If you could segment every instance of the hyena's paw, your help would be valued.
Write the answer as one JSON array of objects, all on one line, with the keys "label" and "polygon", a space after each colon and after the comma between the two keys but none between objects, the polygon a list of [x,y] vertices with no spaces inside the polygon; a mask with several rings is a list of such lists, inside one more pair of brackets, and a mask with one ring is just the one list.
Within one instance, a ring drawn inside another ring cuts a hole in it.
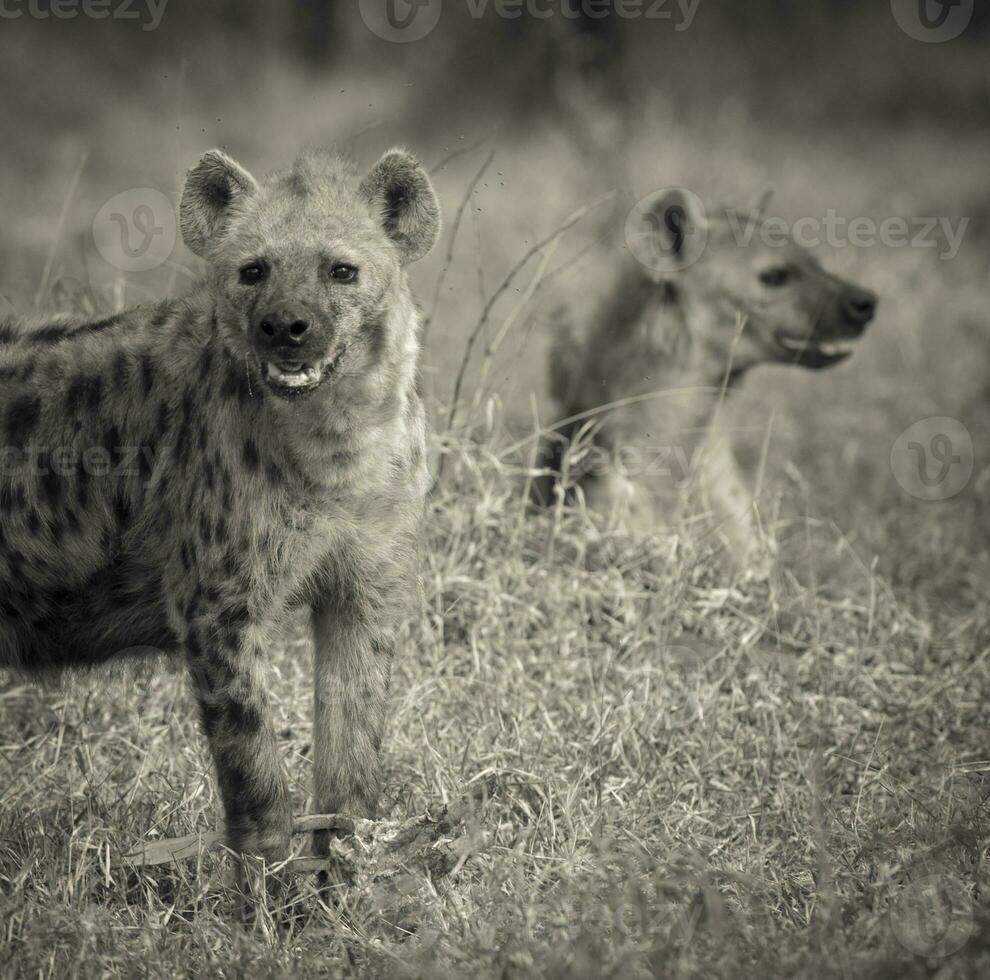
[{"label": "hyena's paw", "polygon": [[282,862],[289,857],[293,832],[293,816],[287,802],[281,802],[266,808],[254,818],[227,821],[227,841],[230,848],[242,856],[263,859],[267,864],[272,865]]}]

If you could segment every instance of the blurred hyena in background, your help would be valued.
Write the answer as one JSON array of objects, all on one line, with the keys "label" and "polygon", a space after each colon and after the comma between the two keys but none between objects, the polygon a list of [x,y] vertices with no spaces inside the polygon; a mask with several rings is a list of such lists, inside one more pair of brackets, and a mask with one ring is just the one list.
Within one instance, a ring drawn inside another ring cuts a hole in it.
[{"label": "blurred hyena in background", "polygon": [[[538,483],[535,491],[548,503],[560,478],[581,489],[587,507],[608,520],[640,532],[674,527],[700,512],[725,542],[736,565],[743,571],[762,570],[753,495],[732,453],[733,394],[753,368],[763,364],[791,364],[818,370],[844,362],[877,311],[876,294],[825,271],[815,257],[790,239],[771,242],[763,233],[763,203],[749,211],[717,211],[710,221],[691,197],[675,189],[648,200],[633,211],[627,231],[629,246],[615,271],[613,288],[577,334],[567,313],[560,314],[550,358],[550,388],[563,418],[574,419],[556,433],[556,449],[549,452],[552,474]],[[573,458],[566,457],[570,440],[575,439]]]}]

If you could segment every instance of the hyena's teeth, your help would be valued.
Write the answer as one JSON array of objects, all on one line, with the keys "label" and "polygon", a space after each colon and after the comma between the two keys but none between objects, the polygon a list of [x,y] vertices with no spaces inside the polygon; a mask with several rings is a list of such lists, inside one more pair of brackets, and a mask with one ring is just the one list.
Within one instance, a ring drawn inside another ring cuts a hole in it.
[{"label": "hyena's teeth", "polygon": [[817,342],[813,339],[799,340],[781,336],[780,341],[788,349],[800,352],[807,351],[816,351],[828,356],[835,356],[852,353],[855,341]]},{"label": "hyena's teeth", "polygon": [[827,356],[837,356],[843,354],[851,353],[853,349],[853,342],[837,342],[835,343],[823,343],[819,345],[819,350]]},{"label": "hyena's teeth", "polygon": [[283,386],[293,388],[304,387],[316,384],[321,378],[326,362],[325,360],[312,365],[308,364],[287,364],[280,366],[273,363],[268,363],[268,375],[270,379]]}]

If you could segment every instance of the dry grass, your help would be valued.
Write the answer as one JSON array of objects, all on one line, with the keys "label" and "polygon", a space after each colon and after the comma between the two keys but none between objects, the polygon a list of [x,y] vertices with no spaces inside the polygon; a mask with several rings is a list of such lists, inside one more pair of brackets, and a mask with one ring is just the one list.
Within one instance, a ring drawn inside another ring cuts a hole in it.
[{"label": "dry grass", "polygon": [[[234,926],[235,894],[225,886],[225,858],[209,855],[189,865],[132,871],[110,870],[109,855],[146,839],[212,828],[218,807],[189,699],[179,678],[163,674],[108,688],[102,679],[79,683],[64,695],[12,686],[3,693],[3,795],[0,823],[0,902],[6,951],[2,972],[20,976],[205,974],[411,976],[572,976],[924,975],[928,966],[892,935],[890,905],[904,885],[934,873],[957,877],[976,895],[972,926],[984,928],[984,791],[987,654],[972,623],[934,642],[931,626],[908,613],[876,575],[857,596],[822,587],[813,592],[782,571],[766,585],[728,584],[685,542],[638,542],[593,535],[579,511],[533,522],[525,517],[518,486],[495,456],[469,449],[455,457],[454,483],[434,501],[422,609],[399,667],[388,744],[388,815],[404,818],[484,784],[492,797],[469,818],[461,851],[467,860],[450,876],[413,862],[382,881],[369,874],[329,903],[305,885],[290,900],[288,931]],[[274,660],[278,723],[300,810],[304,807],[309,733],[305,644],[293,638]],[[939,976],[974,975],[990,961],[980,932]]]},{"label": "dry grass", "polygon": [[[463,860],[441,873],[415,862],[382,880],[372,866],[330,900],[306,880],[258,914],[253,930],[237,925],[227,857],[211,853],[180,867],[117,871],[109,859],[144,840],[214,829],[219,807],[189,693],[175,673],[80,680],[62,692],[32,688],[8,677],[0,695],[0,977],[132,976],[595,977],[966,977],[990,973],[986,854],[990,625],[985,467],[959,499],[924,505],[902,492],[889,475],[890,446],[908,423],[930,414],[955,415],[977,436],[986,431],[985,244],[978,241],[951,264],[915,250],[833,255],[831,265],[877,286],[885,298],[881,318],[853,364],[824,377],[774,371],[739,403],[743,448],[753,458],[772,431],[761,517],[782,556],[768,583],[726,580],[704,539],[631,540],[597,533],[578,509],[532,518],[524,512],[524,467],[503,449],[532,424],[531,392],[543,392],[538,315],[552,289],[530,288],[539,259],[506,292],[479,338],[481,351],[517,315],[498,362],[485,365],[492,393],[478,398],[467,374],[461,428],[444,442],[447,476],[430,505],[422,603],[397,668],[386,752],[388,817],[403,820],[483,785],[492,794],[453,835]],[[744,114],[728,114],[685,130],[659,106],[656,127],[637,149],[643,192],[677,182],[735,201],[773,179],[784,213],[916,213],[943,206],[965,214],[983,185],[985,148],[960,142],[939,152],[914,133],[889,137],[885,163],[863,174],[859,140],[754,129]],[[428,375],[442,419],[465,341],[510,268],[584,200],[572,155],[554,137],[527,143],[502,143],[462,220],[456,262],[437,289],[446,243],[421,275],[420,298],[438,297]],[[272,655],[272,682],[284,755],[301,813],[309,786],[309,653],[300,630]],[[202,141],[289,146],[312,137],[308,120],[285,120],[286,80],[248,118],[230,104],[187,111],[226,122]],[[961,884],[961,950],[937,958],[941,909],[912,888],[932,874]],[[566,293],[594,285],[594,261],[559,270],[594,237],[569,234],[547,276]],[[437,178],[448,214],[454,215],[490,146],[456,160]],[[133,156],[159,175],[170,168],[141,149],[144,122],[124,108],[115,130],[134,125]],[[67,225],[84,228],[97,190],[90,186]],[[951,161],[954,185],[914,175],[921,156],[933,176]],[[51,278],[73,274],[69,248],[60,248]],[[286,133],[258,132],[266,108]],[[398,123],[373,140],[385,144],[405,135]],[[158,289],[152,276],[127,294]]]}]

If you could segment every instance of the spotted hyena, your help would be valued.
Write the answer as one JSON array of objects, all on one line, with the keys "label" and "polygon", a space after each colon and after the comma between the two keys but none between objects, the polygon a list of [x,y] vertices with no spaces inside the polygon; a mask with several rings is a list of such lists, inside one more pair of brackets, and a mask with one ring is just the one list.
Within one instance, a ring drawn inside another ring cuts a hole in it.
[{"label": "spotted hyena", "polygon": [[1,425],[0,665],[39,675],[159,650],[185,659],[215,765],[231,846],[274,859],[286,852],[292,819],[264,683],[276,631],[295,607],[310,608],[315,645],[314,730],[315,808],[370,817],[380,794],[379,744],[396,632],[414,576],[414,553],[427,483],[424,414],[416,388],[418,317],[405,268],[431,250],[439,231],[438,202],[426,173],[407,152],[388,152],[362,180],[343,159],[316,151],[260,182],[221,151],[209,151],[187,175],[179,214],[184,241],[210,268],[191,295],[95,321],[63,318],[33,327],[8,320],[0,330]]},{"label": "spotted hyena", "polygon": [[[812,369],[828,368],[845,360],[875,314],[878,298],[871,292],[826,272],[812,255],[791,240],[781,243],[761,234],[762,211],[724,211],[706,219],[687,196],[675,191],[658,196],[642,213],[635,256],[627,251],[603,304],[593,312],[580,340],[572,333],[569,314],[561,315],[551,357],[551,391],[566,422],[561,430],[562,440],[546,447],[554,474],[567,468],[571,483],[579,485],[589,508],[632,529],[645,531],[704,514],[724,540],[736,565],[751,568],[758,540],[753,514],[753,493],[743,479],[727,438],[733,429],[731,392],[755,366],[788,363]],[[566,445],[583,431],[590,436],[577,453],[567,453]],[[544,501],[551,497],[557,477],[541,481],[538,491]]]}]

